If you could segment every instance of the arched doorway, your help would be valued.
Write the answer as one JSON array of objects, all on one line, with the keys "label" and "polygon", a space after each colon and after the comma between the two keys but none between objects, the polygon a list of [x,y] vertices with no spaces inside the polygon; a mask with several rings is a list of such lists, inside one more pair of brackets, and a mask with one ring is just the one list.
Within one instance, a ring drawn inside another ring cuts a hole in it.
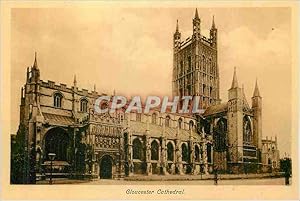
[{"label": "arched doorway", "polygon": [[56,155],[55,160],[58,161],[67,161],[68,159],[68,148],[70,143],[69,142],[69,137],[65,130],[61,128],[53,128],[48,131],[45,136],[45,154],[46,160],[49,160],[48,155],[50,153],[55,153]]},{"label": "arched doorway", "polygon": [[112,177],[112,166],[113,166],[111,157],[107,155],[103,156],[100,162],[100,179],[111,179]]}]

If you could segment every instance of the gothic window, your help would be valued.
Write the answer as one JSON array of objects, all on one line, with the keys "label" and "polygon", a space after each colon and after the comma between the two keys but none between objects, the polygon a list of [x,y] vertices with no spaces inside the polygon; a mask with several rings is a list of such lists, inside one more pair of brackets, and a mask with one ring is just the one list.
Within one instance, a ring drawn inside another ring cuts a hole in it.
[{"label": "gothic window", "polygon": [[179,118],[178,121],[178,125],[179,129],[182,129],[182,118]]},{"label": "gothic window", "polygon": [[192,130],[194,126],[194,122],[191,120],[189,123],[189,130]]},{"label": "gothic window", "polygon": [[246,115],[243,119],[243,138],[244,144],[246,144],[251,145],[253,142],[252,132],[251,127],[251,123],[248,117]]},{"label": "gothic window", "polygon": [[170,141],[167,145],[167,160],[169,161],[173,161],[174,159],[174,148],[172,143]]},{"label": "gothic window", "polygon": [[205,95],[206,85],[204,83],[202,89],[202,94]]},{"label": "gothic window", "polygon": [[211,144],[208,143],[207,146],[207,161],[208,163],[212,163],[212,157]]},{"label": "gothic window", "polygon": [[195,146],[195,153],[194,151],[195,155],[195,161],[198,162],[200,161],[200,151],[198,146],[196,144]]},{"label": "gothic window", "polygon": [[212,59],[210,57],[209,61],[209,65],[207,66],[209,66],[210,74],[212,74],[212,69],[213,71],[212,64]]},{"label": "gothic window", "polygon": [[165,126],[168,127],[170,127],[170,116],[166,116],[165,122]]},{"label": "gothic window", "polygon": [[156,140],[154,140],[153,142],[152,140],[151,147],[151,160],[158,160],[159,158],[159,146]]},{"label": "gothic window", "polygon": [[143,147],[141,141],[137,138],[133,140],[133,159],[137,159],[142,160],[143,158]]},{"label": "gothic window", "polygon": [[191,71],[192,66],[191,57],[192,56],[188,56],[188,71]]},{"label": "gothic window", "polygon": [[180,61],[180,75],[184,74],[183,73],[183,61]]},{"label": "gothic window", "polygon": [[140,113],[136,113],[136,121],[141,122],[141,114]]},{"label": "gothic window", "polygon": [[87,112],[88,101],[86,99],[82,99],[80,102],[80,111],[83,112]]},{"label": "gothic window", "polygon": [[218,120],[216,127],[214,130],[214,136],[215,146],[215,150],[221,152],[226,150],[226,139],[227,127],[227,123],[226,119],[225,119],[221,118],[223,119]]},{"label": "gothic window", "polygon": [[59,93],[55,93],[54,96],[54,107],[61,108],[62,106],[62,95]]},{"label": "gothic window", "polygon": [[152,124],[156,124],[157,117],[156,113],[153,113],[152,116]]},{"label": "gothic window", "polygon": [[201,64],[202,62],[203,71],[205,71],[205,56],[203,54],[202,57]]},{"label": "gothic window", "polygon": [[184,143],[183,143],[181,147],[182,153],[182,161],[188,162],[189,160],[189,153],[187,145]]}]

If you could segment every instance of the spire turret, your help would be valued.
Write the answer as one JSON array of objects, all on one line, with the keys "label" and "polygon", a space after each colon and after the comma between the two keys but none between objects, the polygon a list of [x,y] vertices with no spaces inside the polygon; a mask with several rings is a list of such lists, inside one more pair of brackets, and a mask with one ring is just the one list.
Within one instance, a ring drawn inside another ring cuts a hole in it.
[{"label": "spire turret", "polygon": [[255,89],[254,90],[253,97],[261,97],[260,94],[258,86],[257,78],[256,80]]},{"label": "spire turret", "polygon": [[213,16],[212,25],[212,29],[213,29],[217,28],[215,27],[214,14]]},{"label": "spire turret", "polygon": [[234,67],[234,73],[232,83],[231,88],[238,88],[238,82],[236,72],[236,67]]},{"label": "spire turret", "polygon": [[37,63],[37,53],[35,51],[35,57],[33,67],[33,69],[37,69],[38,68]]},{"label": "spire turret", "polygon": [[76,88],[77,85],[76,74],[74,75],[74,79],[73,83]]},{"label": "spire turret", "polygon": [[181,37],[181,33],[179,32],[179,28],[178,21],[177,19],[176,26],[176,32],[175,30],[173,41],[174,39],[174,48],[179,48],[180,47]]},{"label": "spire turret", "polygon": [[195,18],[193,19],[201,19],[199,17],[197,7],[195,13]]},{"label": "spire turret", "polygon": [[201,33],[200,28],[201,21],[199,17],[197,7],[196,9],[195,16],[193,20],[193,38],[197,40],[200,39],[200,31]]}]

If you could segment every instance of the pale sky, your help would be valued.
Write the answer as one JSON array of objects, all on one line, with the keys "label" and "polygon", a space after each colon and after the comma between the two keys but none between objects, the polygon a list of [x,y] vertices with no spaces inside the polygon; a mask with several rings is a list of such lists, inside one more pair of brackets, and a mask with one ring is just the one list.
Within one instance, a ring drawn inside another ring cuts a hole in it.
[{"label": "pale sky", "polygon": [[[33,65],[34,51],[38,52],[38,63],[41,73],[41,79],[72,85],[74,73],[76,74],[79,87],[92,90],[95,83],[99,92],[112,93],[115,88],[117,95],[171,95],[172,57],[173,51],[172,42],[177,18],[179,22],[179,29],[184,39],[190,36],[192,32],[192,20],[196,8],[134,8],[100,7],[98,8],[79,8],[57,9],[52,8],[34,9],[12,9],[11,24],[11,73],[12,77],[11,102],[11,110],[12,118],[11,133],[16,133],[19,121],[20,89],[25,82],[27,67]],[[239,85],[243,85],[249,105],[257,77],[261,95],[263,99],[263,138],[277,135],[281,157],[286,152],[291,153],[291,38],[291,12],[289,8],[197,8],[201,19],[201,31],[207,36],[212,20],[212,16],[215,15],[215,22],[218,29],[218,61],[220,72],[220,92],[222,101],[227,101],[227,91],[231,85],[234,66],[236,66]]]}]

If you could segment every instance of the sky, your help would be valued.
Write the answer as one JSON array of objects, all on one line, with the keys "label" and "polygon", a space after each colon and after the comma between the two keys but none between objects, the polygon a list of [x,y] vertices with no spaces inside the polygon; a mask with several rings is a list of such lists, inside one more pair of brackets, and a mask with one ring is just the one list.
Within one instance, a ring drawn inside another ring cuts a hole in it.
[{"label": "sky", "polygon": [[[129,7],[125,8],[119,7],[71,8],[24,8],[12,9],[11,18],[11,133],[16,133],[19,121],[20,89],[25,82],[27,67],[33,64],[34,52],[37,51],[37,59],[43,81],[51,80],[71,86],[75,73],[77,78],[77,85],[81,88],[92,90],[95,83],[98,92],[102,92],[110,94],[115,90],[116,94],[129,96],[138,95],[142,96],[153,95],[171,95],[171,91],[173,48],[173,36],[178,18],[180,31],[184,40],[192,34],[192,19],[195,13],[195,7],[176,8],[142,7],[137,8]],[[218,61],[220,76],[220,95],[223,102],[228,100],[228,90],[231,85],[234,67],[236,66],[239,85],[243,87],[250,106],[256,79],[257,78],[260,92],[263,99],[263,138],[277,136],[281,157],[286,152],[291,154],[291,86],[291,10],[287,8],[204,8],[198,7],[198,12],[201,19],[201,34],[208,36],[214,14],[218,35]]]}]

